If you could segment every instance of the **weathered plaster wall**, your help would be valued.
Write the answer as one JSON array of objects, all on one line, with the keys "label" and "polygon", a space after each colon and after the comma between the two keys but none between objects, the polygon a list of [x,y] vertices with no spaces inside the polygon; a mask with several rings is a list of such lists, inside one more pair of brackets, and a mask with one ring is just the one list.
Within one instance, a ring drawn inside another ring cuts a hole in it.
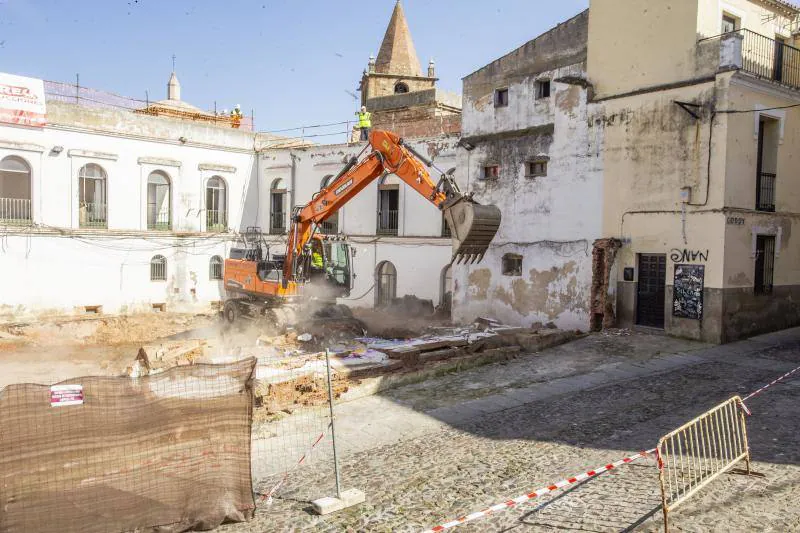
[{"label": "weathered plaster wall", "polygon": [[[602,178],[587,127],[587,89],[578,81],[583,73],[582,64],[555,64],[555,46],[564,45],[561,61],[580,56],[580,41],[585,29],[579,16],[479,71],[464,79],[464,141],[475,149],[459,151],[459,178],[479,202],[499,206],[503,217],[502,224],[482,263],[468,266],[454,265],[454,319],[461,321],[472,321],[478,316],[490,316],[511,324],[529,325],[535,322],[553,322],[564,328],[588,329],[591,285],[591,244],[601,234],[602,200]],[[523,256],[521,277],[502,274],[502,257],[508,253]],[[526,162],[541,157],[548,158],[547,176],[527,177]],[[509,108],[494,108],[493,95],[495,87],[509,87]],[[535,99],[535,82],[540,79],[552,80],[550,98]],[[483,179],[483,166],[499,165],[498,179]],[[554,69],[536,71],[541,65],[551,65]],[[539,59],[525,54],[545,54]],[[571,83],[558,81],[569,75]]]}]

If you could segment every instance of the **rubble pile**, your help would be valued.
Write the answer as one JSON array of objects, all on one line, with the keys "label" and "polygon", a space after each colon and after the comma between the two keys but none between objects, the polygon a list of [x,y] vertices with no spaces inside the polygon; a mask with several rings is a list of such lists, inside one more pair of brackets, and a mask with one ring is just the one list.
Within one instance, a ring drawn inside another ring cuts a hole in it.
[{"label": "rubble pile", "polygon": [[[338,316],[322,317],[286,329],[280,334],[241,334],[215,339],[194,339],[142,346],[132,367],[128,368],[128,375],[135,377],[163,371],[171,366],[202,363],[225,363],[248,357],[256,357],[256,419],[267,419],[283,416],[301,408],[324,405],[328,401],[326,351],[331,363],[335,397],[339,398],[369,381],[373,391],[390,385],[380,383],[387,378],[396,379],[434,369],[481,364],[513,358],[522,353],[530,353],[571,340],[580,332],[562,332],[552,325],[535,324],[532,328],[510,327],[490,318],[480,318],[468,327],[438,325],[428,318],[424,327],[406,318],[404,327],[389,313],[390,319],[381,321],[382,327],[370,329],[370,325],[380,321],[379,315],[373,310],[364,319]],[[403,301],[397,305],[412,312],[429,307],[416,301]],[[397,330],[401,335],[385,335]]]}]

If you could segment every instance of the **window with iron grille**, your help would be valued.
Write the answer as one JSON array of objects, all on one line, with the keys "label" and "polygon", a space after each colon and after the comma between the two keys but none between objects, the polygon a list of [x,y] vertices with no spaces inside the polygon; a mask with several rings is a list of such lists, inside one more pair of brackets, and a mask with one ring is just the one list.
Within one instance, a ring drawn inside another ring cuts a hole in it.
[{"label": "window with iron grille", "polygon": [[757,235],[756,242],[755,277],[754,292],[757,294],[768,294],[772,293],[775,255],[775,236],[765,235]]},{"label": "window with iron grille", "polygon": [[545,159],[537,159],[526,162],[526,177],[541,177],[547,175],[547,167],[548,161]]},{"label": "window with iron grille", "polygon": [[150,266],[150,281],[166,281],[167,277],[166,275],[167,269],[167,262],[165,257],[160,255],[156,255],[151,259]]},{"label": "window with iron grille", "polygon": [[549,98],[551,94],[551,80],[541,80],[536,82],[536,99],[540,99]]},{"label": "window with iron grille", "polygon": [[502,274],[508,276],[522,276],[522,261],[523,257],[521,255],[508,253],[502,257]]},{"label": "window with iron grille", "polygon": [[209,270],[209,274],[210,280],[222,280],[223,276],[223,262],[221,256],[213,256],[210,260]]},{"label": "window with iron grille", "polygon": [[490,164],[483,167],[481,179],[497,179],[499,176],[499,165],[494,164]]},{"label": "window with iron grille", "polygon": [[495,107],[507,107],[509,104],[509,92],[508,88],[504,88],[500,89],[496,89],[494,103]]}]

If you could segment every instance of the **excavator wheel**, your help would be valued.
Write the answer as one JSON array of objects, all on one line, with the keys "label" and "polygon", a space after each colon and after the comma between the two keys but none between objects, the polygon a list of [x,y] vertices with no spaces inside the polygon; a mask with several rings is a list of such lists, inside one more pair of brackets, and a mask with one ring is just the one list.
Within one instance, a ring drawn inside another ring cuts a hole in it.
[{"label": "excavator wheel", "polygon": [[225,304],[223,308],[223,317],[228,323],[232,324],[236,321],[240,314],[240,310],[236,301],[234,300],[228,300]]}]

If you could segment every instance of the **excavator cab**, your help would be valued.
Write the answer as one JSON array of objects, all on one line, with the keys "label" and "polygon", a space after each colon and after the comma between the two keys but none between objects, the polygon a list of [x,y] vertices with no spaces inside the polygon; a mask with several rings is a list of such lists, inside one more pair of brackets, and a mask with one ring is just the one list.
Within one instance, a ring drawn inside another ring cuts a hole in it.
[{"label": "excavator cab", "polygon": [[315,234],[310,240],[303,258],[304,269],[308,274],[305,279],[310,282],[313,289],[305,289],[313,291],[316,297],[328,300],[348,296],[353,285],[353,249],[343,238],[323,236]]}]

